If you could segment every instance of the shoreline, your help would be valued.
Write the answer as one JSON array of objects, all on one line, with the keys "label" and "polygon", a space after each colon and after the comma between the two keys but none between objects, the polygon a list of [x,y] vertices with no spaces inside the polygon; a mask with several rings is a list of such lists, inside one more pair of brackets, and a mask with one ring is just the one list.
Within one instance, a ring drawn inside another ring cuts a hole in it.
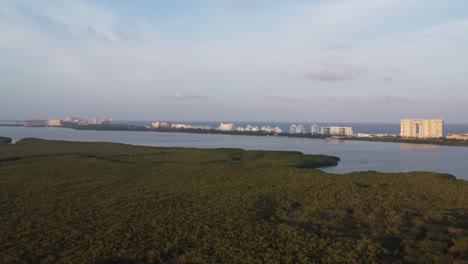
[{"label": "shoreline", "polygon": [[[244,146],[231,145],[227,146],[212,146],[208,147],[200,146],[190,146],[173,144],[165,145],[156,145],[139,142],[137,141],[129,143],[128,141],[98,140],[91,140],[77,141],[70,138],[63,139],[38,137],[31,134],[31,135],[5,142],[2,143],[10,143],[13,145],[24,140],[33,139],[38,139],[46,141],[80,142],[87,143],[97,143],[122,144],[132,146],[166,148],[178,148],[201,149],[240,149],[248,151],[273,151],[300,152],[307,155],[316,155],[323,154],[325,155],[339,157],[345,161],[343,164],[344,168],[340,169],[341,162],[336,166],[318,168],[322,171],[338,175],[343,175],[355,172],[375,171],[385,173],[403,173],[419,171],[423,171],[436,173],[449,174],[455,176],[457,179],[468,180],[464,175],[466,175],[463,169],[456,167],[453,169],[435,167],[429,170],[427,167],[409,166],[402,166],[406,169],[394,169],[383,166],[377,165],[377,167],[372,164],[376,162],[369,163],[357,161],[358,163],[351,157],[342,157],[339,152],[334,151],[322,152],[309,152],[305,149],[295,148],[291,149],[283,148],[276,149],[262,148],[251,148]],[[344,144],[347,145],[344,140],[333,139],[331,140],[316,140],[318,141],[300,140],[301,144],[315,144],[314,142],[327,145],[330,144],[334,145],[338,144],[340,145]],[[276,142],[277,139],[287,144],[291,140],[278,136],[270,140],[268,139],[258,139],[259,141],[272,142]],[[226,140],[230,141],[237,140],[230,136],[223,139],[223,136],[219,137],[214,137],[215,140],[224,142]],[[465,153],[463,148],[453,149],[452,150],[435,147],[445,151],[462,151]],[[398,143],[391,146],[393,144],[389,144],[389,148],[401,148]],[[258,140],[251,137],[250,139],[246,138],[244,139],[254,142]],[[145,133],[137,133],[135,136],[146,134],[152,137],[151,134]],[[387,160],[381,160],[377,159],[377,161],[387,163]],[[0,148],[2,144],[1,135],[0,137]],[[164,134],[160,134],[160,137],[164,138]],[[368,148],[367,145],[361,145],[365,148]],[[432,145],[428,145],[422,148],[430,147]],[[368,160],[364,155],[364,161]],[[190,137],[186,132],[185,136]],[[352,167],[348,167],[350,163]],[[66,133],[66,130],[62,130]],[[295,142],[293,139],[291,142]],[[340,143],[337,141],[343,141]],[[176,136],[175,132],[173,135]]]},{"label": "shoreline", "polygon": [[[335,138],[331,136],[304,134],[276,133],[270,133],[261,131],[257,132],[243,131],[245,132],[237,131],[222,131],[214,129],[207,130],[197,129],[182,129],[160,128],[149,128],[144,126],[136,125],[112,124],[114,125],[64,125],[57,128],[65,128],[77,130],[108,131],[127,131],[150,132],[159,132],[164,133],[169,132],[178,133],[201,134],[239,135],[250,136],[273,136],[278,137],[299,138],[324,139],[358,141],[380,142],[387,143],[425,144],[432,145],[458,147],[468,147],[468,141],[441,139],[416,139],[396,137],[372,137],[368,138],[358,137],[339,137]],[[21,124],[0,124],[0,126],[9,127],[25,127]]]}]

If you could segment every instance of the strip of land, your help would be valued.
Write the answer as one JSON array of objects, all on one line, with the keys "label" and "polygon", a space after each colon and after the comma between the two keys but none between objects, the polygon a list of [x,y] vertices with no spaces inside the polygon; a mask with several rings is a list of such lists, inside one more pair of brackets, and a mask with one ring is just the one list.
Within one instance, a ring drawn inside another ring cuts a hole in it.
[{"label": "strip of land", "polygon": [[74,125],[66,127],[79,130],[96,130],[127,131],[143,131],[164,132],[187,133],[210,134],[248,135],[251,136],[277,136],[297,138],[329,139],[328,138],[343,140],[357,140],[362,141],[387,142],[417,144],[427,144],[447,146],[459,146],[468,147],[468,141],[458,140],[452,140],[444,138],[438,139],[418,139],[395,137],[355,137],[351,136],[345,137],[339,137],[335,138],[331,136],[319,135],[313,135],[309,133],[305,134],[297,134],[283,133],[277,134],[260,131],[256,132],[250,131],[222,131],[214,129],[207,130],[197,129],[183,129],[161,128],[151,128],[143,126],[121,125],[93,125],[79,126]]},{"label": "strip of land", "polygon": [[432,145],[451,146],[455,146],[468,147],[468,141],[462,140],[456,140],[443,138],[439,139],[428,139],[412,138],[390,137],[370,137],[366,138],[360,137],[348,137],[342,139],[345,140],[365,141],[380,142],[390,142],[397,143],[420,144],[428,144]]},{"label": "strip of land", "polygon": [[[309,133],[303,134],[277,133],[270,133],[262,131],[224,131],[213,129],[186,129],[164,128],[155,128],[138,125],[112,124],[107,125],[66,125],[61,127],[78,130],[116,131],[129,131],[152,132],[192,133],[201,134],[213,134],[236,135],[259,136],[276,136],[296,138],[328,139],[364,141],[381,142],[406,143],[411,144],[425,144],[447,146],[453,146],[468,147],[468,141],[464,140],[458,140],[442,138],[438,139],[407,138],[397,137],[366,137],[344,136],[337,137],[321,135],[320,134],[314,135]],[[20,127],[24,125],[12,124],[0,125],[1,126]]]}]

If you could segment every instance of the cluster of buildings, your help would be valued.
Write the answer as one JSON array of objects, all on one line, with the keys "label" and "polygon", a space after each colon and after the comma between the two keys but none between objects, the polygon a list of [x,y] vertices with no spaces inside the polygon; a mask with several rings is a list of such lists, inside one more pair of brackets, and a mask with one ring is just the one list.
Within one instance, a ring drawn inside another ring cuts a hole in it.
[{"label": "cluster of buildings", "polygon": [[221,123],[217,130],[222,131],[228,131],[249,132],[259,132],[274,133],[279,134],[283,132],[283,130],[277,126],[275,127],[266,126],[260,127],[256,126],[248,125],[245,127],[237,127],[232,123]]},{"label": "cluster of buildings", "polygon": [[[283,129],[277,126],[275,127],[265,126],[261,127],[248,125],[245,127],[237,127],[232,123],[221,123],[217,130],[222,131],[228,131],[251,132],[263,132],[279,134],[283,133]],[[353,131],[351,127],[339,127],[335,126],[327,127],[320,127],[317,125],[313,125],[310,130],[310,134],[315,135],[320,135],[331,136],[335,135],[340,136],[353,136]],[[309,133],[303,124],[298,125],[294,124],[291,125],[289,133],[292,134],[307,134]]]},{"label": "cluster of buildings", "polygon": [[[353,136],[353,131],[352,127],[340,127],[336,126],[320,127],[318,125],[314,124],[315,125],[312,125],[310,130],[310,134],[314,135],[335,136]],[[294,124],[290,126],[290,134],[306,134],[307,132],[306,128],[301,124],[298,125]]]},{"label": "cluster of buildings", "polygon": [[236,131],[243,132],[259,132],[274,133],[279,134],[283,132],[283,130],[277,126],[275,127],[266,126],[260,127],[256,126],[254,127],[250,125],[245,126],[247,127],[236,127]]},{"label": "cluster of buildings", "polygon": [[[421,138],[425,139],[434,138],[443,138],[443,129],[444,123],[442,119],[402,119],[400,122],[400,137],[405,138]],[[294,124],[290,126],[289,133],[298,135],[305,134],[329,136],[346,137],[355,136],[364,138],[375,137],[381,138],[388,137],[396,137],[399,135],[381,134],[369,134],[363,133],[353,134],[353,127],[327,126],[320,127],[315,124],[311,126],[309,132],[303,124]],[[57,127],[68,124],[87,125],[102,125],[111,124],[112,119],[96,118],[86,120],[75,117],[68,117],[63,119],[46,119],[28,120],[24,122],[24,126],[29,127]],[[237,127],[232,123],[221,123],[216,130],[223,131],[254,132],[262,132],[278,134],[284,133],[280,127],[261,126],[263,127],[247,125],[246,127]],[[182,129],[190,129],[211,130],[211,126],[180,124],[182,123],[157,122],[153,122],[150,127],[155,128]],[[468,140],[468,134],[452,134],[447,135],[446,139],[459,140]]]},{"label": "cluster of buildings", "polygon": [[458,140],[468,140],[468,133],[462,134],[458,134],[452,133],[447,135],[447,139]]},{"label": "cluster of buildings", "polygon": [[[405,138],[443,138],[443,129],[444,123],[442,119],[402,119],[400,122],[400,137]],[[349,137],[354,136],[364,138],[380,138],[399,137],[395,134],[372,134],[360,133],[354,134],[352,127],[330,126],[326,126],[320,127],[315,124],[311,126],[309,132],[303,124],[291,124],[289,134],[301,135],[306,134],[339,137]],[[84,120],[74,117],[62,119],[30,120],[24,123],[25,126],[61,126],[64,122],[82,125],[95,125],[110,124],[112,119],[95,118],[93,119]],[[263,127],[248,125],[245,127],[237,127],[232,123],[221,123],[217,129],[219,131],[257,132],[262,132],[278,134],[285,133],[280,127],[261,126]],[[211,130],[211,126],[197,125],[192,125],[179,123],[161,122],[153,122],[150,127],[155,128],[182,129],[190,129]],[[468,134],[448,134],[446,139],[463,140],[468,140]]]},{"label": "cluster of buildings", "polygon": [[62,120],[63,122],[75,124],[80,125],[108,125],[112,123],[112,119],[97,118],[87,119],[82,119],[75,117],[68,117]]},{"label": "cluster of buildings", "polygon": [[43,127],[47,126],[54,127],[61,126],[61,120],[59,119],[49,119],[47,120],[43,119],[40,119],[36,120],[28,120],[24,122],[24,126],[27,127]]},{"label": "cluster of buildings", "polygon": [[88,125],[102,125],[111,124],[112,120],[112,119],[95,118],[91,119],[85,120],[75,117],[66,117],[68,118],[60,119],[44,119],[28,120],[24,122],[24,126],[29,127],[43,127],[47,126],[52,127],[58,127],[63,125],[64,124]]},{"label": "cluster of buildings", "polygon": [[[283,129],[277,126],[276,127],[264,126],[261,127],[257,126],[248,125],[245,127],[237,127],[232,123],[220,123],[219,127],[216,130],[221,131],[256,132],[262,132],[278,134],[284,133]],[[332,135],[345,136],[353,136],[353,131],[351,127],[338,127],[334,126],[330,127],[320,127],[316,125],[311,126],[310,134],[315,135],[327,135],[334,136]],[[152,122],[152,127],[156,128],[160,128],[164,127],[166,128],[183,129],[187,128],[210,129],[210,127],[194,126],[187,125],[181,124],[172,124],[165,122]],[[290,134],[307,134],[309,133],[305,127],[301,124],[298,125],[294,124],[290,128]]]},{"label": "cluster of buildings", "polygon": [[151,125],[152,128],[157,128],[184,129],[196,129],[209,130],[212,128],[209,126],[198,126],[183,124],[176,123],[162,122],[153,122]]},{"label": "cluster of buildings", "polygon": [[399,135],[393,134],[374,134],[362,133],[358,133],[354,136],[361,138],[388,138],[393,137],[391,138],[395,138]]}]

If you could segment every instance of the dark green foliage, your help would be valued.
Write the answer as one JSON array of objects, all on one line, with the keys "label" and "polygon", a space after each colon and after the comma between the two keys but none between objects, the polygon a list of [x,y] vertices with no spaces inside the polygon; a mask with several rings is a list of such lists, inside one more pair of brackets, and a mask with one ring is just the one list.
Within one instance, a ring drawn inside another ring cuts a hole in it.
[{"label": "dark green foliage", "polygon": [[247,151],[232,149],[151,148],[108,143],[78,143],[28,139],[0,148],[0,239],[0,263],[181,263],[185,262],[208,263],[315,263],[447,263],[468,261],[468,183],[447,175],[428,173],[395,173],[359,172],[342,175],[328,174],[318,170],[297,168],[336,163],[336,158],[324,156],[311,156],[293,152]]},{"label": "dark green foliage", "polygon": [[12,141],[12,139],[7,137],[0,137],[0,145],[3,144],[10,144]]},{"label": "dark green foliage", "polygon": [[464,147],[462,146],[468,147],[468,141],[462,140],[458,140],[442,138],[437,138],[433,139],[429,138],[425,139],[426,138],[413,138],[391,137],[378,137],[374,138],[360,137],[348,137],[342,139],[347,140],[365,141],[384,142],[400,143],[421,144],[441,145],[446,146],[457,146]]}]

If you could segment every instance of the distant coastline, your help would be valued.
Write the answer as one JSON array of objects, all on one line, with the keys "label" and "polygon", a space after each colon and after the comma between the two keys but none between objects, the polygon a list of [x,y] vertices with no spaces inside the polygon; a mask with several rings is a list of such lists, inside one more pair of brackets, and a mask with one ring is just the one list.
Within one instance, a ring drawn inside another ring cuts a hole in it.
[{"label": "distant coastline", "polygon": [[[239,148],[249,150],[267,150],[298,151],[308,154],[322,154],[341,157],[342,161],[339,166],[324,169],[328,172],[341,174],[350,172],[371,170],[389,172],[430,171],[451,174],[463,179],[468,179],[466,172],[466,160],[462,158],[468,155],[468,147],[455,147],[430,144],[390,143],[380,142],[333,139],[293,138],[285,136],[242,136],[223,134],[208,134],[179,132],[155,133],[151,131],[122,131],[110,130],[106,131],[66,129],[59,127],[40,127],[0,126],[0,135],[11,138],[14,144],[24,138],[41,138],[49,140],[58,140],[88,142],[110,142],[142,146],[205,148]],[[378,124],[375,128],[379,128]]]},{"label": "distant coastline", "polygon": [[190,133],[207,134],[243,135],[250,136],[277,136],[295,138],[325,139],[346,140],[381,142],[401,143],[420,144],[427,144],[447,146],[455,146],[468,147],[468,141],[453,140],[445,139],[416,139],[396,137],[379,137],[365,138],[353,136],[349,137],[337,137],[321,135],[313,135],[309,133],[301,134],[279,133],[278,134],[261,131],[256,132],[252,131],[222,131],[214,129],[205,130],[199,129],[183,129],[161,128],[149,128],[144,126],[128,125],[88,125],[86,126],[64,126],[68,128],[80,130],[90,130],[125,131],[137,131],[160,132]]},{"label": "distant coastline", "polygon": [[[208,134],[234,135],[257,136],[275,136],[295,138],[325,139],[340,140],[368,141],[377,142],[419,144],[426,144],[446,146],[453,146],[468,147],[468,141],[456,140],[450,140],[445,138],[439,139],[416,139],[396,137],[358,137],[354,136],[342,137],[337,137],[321,135],[313,135],[309,133],[301,134],[279,133],[272,133],[261,131],[222,131],[214,129],[185,129],[163,128],[155,128],[139,125],[117,124],[95,125],[76,125],[69,124],[61,126],[61,128],[65,128],[79,130],[110,131],[128,131],[151,132],[160,132],[185,133]],[[0,124],[0,126],[15,127],[23,127],[23,124]]]},{"label": "distant coastline", "polygon": [[373,138],[348,137],[343,139],[344,140],[366,141],[379,142],[399,143],[420,144],[426,144],[446,146],[453,146],[468,147],[468,141],[458,140],[453,140],[444,138],[442,139],[424,139],[416,138],[418,139],[407,138],[395,137],[389,138],[391,137]]}]

